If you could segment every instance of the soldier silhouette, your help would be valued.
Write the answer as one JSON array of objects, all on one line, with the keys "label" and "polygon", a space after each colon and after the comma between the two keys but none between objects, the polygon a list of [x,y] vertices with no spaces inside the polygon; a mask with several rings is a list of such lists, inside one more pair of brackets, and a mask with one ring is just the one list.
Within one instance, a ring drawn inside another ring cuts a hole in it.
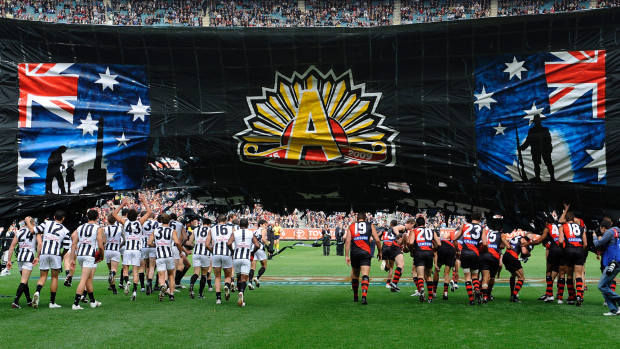
[{"label": "soldier silhouette", "polygon": [[535,177],[529,181],[541,181],[540,172],[541,158],[545,164],[549,173],[551,181],[555,181],[554,172],[554,168],[551,156],[553,150],[551,134],[548,128],[542,126],[540,114],[536,114],[533,119],[533,125],[530,129],[524,143],[517,148],[521,151],[530,147],[532,159],[534,166]]},{"label": "soldier silhouette", "polygon": [[65,167],[62,163],[63,160],[62,155],[68,148],[65,146],[60,146],[59,148],[51,153],[48,159],[48,163],[45,183],[46,187],[45,192],[47,194],[53,194],[52,187],[53,179],[56,179],[60,190],[61,194],[65,194],[66,193],[64,184],[64,180],[62,176],[62,171]]}]

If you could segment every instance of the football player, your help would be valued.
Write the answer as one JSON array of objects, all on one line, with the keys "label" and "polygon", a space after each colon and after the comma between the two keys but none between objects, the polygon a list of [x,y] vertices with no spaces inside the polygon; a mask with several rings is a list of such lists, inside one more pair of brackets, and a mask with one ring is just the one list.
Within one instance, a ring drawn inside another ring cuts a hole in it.
[{"label": "football player", "polygon": [[[248,220],[244,218],[239,221],[240,229],[235,230],[231,235],[227,243],[227,247],[234,254],[234,264],[237,275],[241,275],[238,279],[239,284],[238,291],[238,305],[241,307],[245,306],[245,301],[244,294],[251,266],[250,258],[259,250],[260,246],[254,232],[248,230]],[[233,251],[233,242],[235,246]]]},{"label": "football player", "polygon": [[174,301],[175,283],[175,274],[176,268],[173,256],[172,247],[173,243],[180,251],[181,247],[180,242],[177,236],[177,232],[169,226],[171,220],[170,215],[163,213],[159,218],[160,225],[154,230],[147,243],[151,247],[155,247],[157,256],[156,261],[156,265],[158,276],[159,290],[159,302],[163,300],[164,295],[169,294],[169,301]]},{"label": "football player", "polygon": [[467,291],[469,298],[469,305],[475,305],[474,296],[479,305],[483,302],[480,291],[480,283],[477,277],[480,268],[479,264],[479,249],[483,232],[483,228],[480,222],[482,215],[481,211],[476,209],[472,212],[471,222],[463,225],[456,233],[454,239],[457,240],[463,236],[463,241],[461,255],[461,263],[465,278]]},{"label": "football player", "polygon": [[[155,249],[148,246],[147,243],[150,236],[158,224],[155,219],[155,214],[151,213],[149,217],[143,225],[143,242],[144,240],[141,256],[140,277],[141,291],[146,291],[147,296],[151,294],[153,290],[152,285],[152,281],[154,274],[156,259],[156,253]],[[144,282],[145,276],[147,280],[146,287]],[[143,215],[147,213],[144,211]]]},{"label": "football player", "polygon": [[120,247],[122,236],[122,226],[118,224],[112,213],[109,213],[107,219],[109,225],[104,228],[105,248],[105,261],[109,270],[108,282],[113,293],[114,294],[118,294],[115,283],[115,277],[120,260]]},{"label": "football player", "polygon": [[429,228],[425,227],[426,223],[426,219],[422,216],[418,216],[416,219],[416,224],[417,228],[410,234],[408,244],[416,246],[416,252],[414,260],[414,263],[418,277],[418,287],[420,294],[419,298],[421,303],[425,301],[425,293],[423,285],[425,279],[426,280],[428,295],[428,303],[433,303],[433,278],[431,274],[433,267],[433,261],[434,257],[433,248],[435,245],[435,240],[433,231]]},{"label": "football player", "polygon": [[16,295],[11,307],[19,309],[19,301],[22,294],[25,294],[28,306],[32,306],[32,301],[28,284],[29,278],[32,272],[32,268],[38,264],[37,252],[38,246],[41,246],[42,240],[41,235],[35,233],[33,217],[27,216],[24,221],[26,226],[21,228],[15,235],[11,243],[8,253],[7,269],[10,270],[12,266],[11,257],[13,254],[15,246],[19,246],[19,252],[17,258],[18,266],[21,276],[20,284],[17,289]]},{"label": "football player", "polygon": [[230,237],[233,232],[230,226],[226,224],[226,216],[221,213],[218,217],[218,224],[211,228],[205,245],[212,253],[212,265],[215,276],[216,304],[221,304],[221,275],[222,269],[224,270],[225,282],[224,292],[226,301],[230,300],[230,287],[232,272],[233,272],[232,253],[227,247],[227,243]]},{"label": "football player", "polygon": [[205,244],[211,227],[211,220],[208,218],[202,218],[202,225],[196,228],[191,236],[190,236],[188,244],[193,247],[193,261],[194,273],[191,278],[189,290],[189,295],[192,299],[195,297],[194,286],[199,276],[201,277],[198,298],[201,299],[205,298],[203,293],[206,285],[209,274],[209,270],[211,266],[211,253],[207,248]]},{"label": "football player", "polygon": [[345,258],[347,265],[351,266],[352,287],[354,295],[354,302],[358,302],[358,294],[360,273],[362,276],[362,280],[361,284],[362,288],[362,305],[367,305],[367,295],[369,283],[369,273],[371,264],[372,256],[369,242],[372,237],[376,243],[376,246],[379,252],[378,259],[381,260],[381,243],[377,234],[376,229],[372,223],[366,222],[366,213],[361,212],[357,214],[357,222],[350,225],[348,229],[349,231],[346,236],[345,249]]},{"label": "football player", "polygon": [[[269,242],[267,238],[267,228],[269,224],[266,220],[259,220],[258,225],[258,229],[254,233],[259,243],[259,250],[254,253],[254,257],[251,262],[251,268],[249,274],[249,279],[248,288],[253,291],[254,287],[252,283],[253,281],[256,287],[260,287],[260,278],[264,273],[266,271],[268,259],[265,251],[266,249],[265,245],[269,245]],[[257,276],[254,275],[258,261],[261,263],[261,267],[258,272]]]},{"label": "football player", "polygon": [[97,210],[88,210],[87,215],[88,223],[80,225],[72,235],[73,244],[72,245],[71,255],[75,256],[82,269],[82,273],[79,284],[76,290],[76,294],[74,303],[72,307],[73,310],[80,310],[84,309],[79,304],[83,292],[86,290],[88,293],[91,308],[95,308],[101,306],[101,302],[96,301],[94,297],[93,279],[96,269],[96,263],[95,256],[98,248],[101,255],[99,258],[104,257],[103,233],[103,229],[97,224],[98,214]]}]

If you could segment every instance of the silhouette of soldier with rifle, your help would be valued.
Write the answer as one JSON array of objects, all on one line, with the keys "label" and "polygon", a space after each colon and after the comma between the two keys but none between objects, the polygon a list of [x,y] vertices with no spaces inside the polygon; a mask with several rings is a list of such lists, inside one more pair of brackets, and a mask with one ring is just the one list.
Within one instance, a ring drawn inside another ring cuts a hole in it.
[{"label": "silhouette of soldier with rifle", "polygon": [[536,114],[533,119],[533,125],[530,129],[525,142],[518,147],[519,152],[530,147],[531,149],[531,154],[534,167],[535,177],[529,180],[532,182],[541,182],[540,171],[541,160],[544,161],[550,176],[550,181],[555,181],[554,170],[551,155],[553,150],[551,134],[548,128],[542,126],[540,114]]},{"label": "silhouette of soldier with rifle", "polygon": [[54,179],[56,179],[60,190],[61,194],[66,194],[62,172],[62,171],[66,167],[62,164],[63,160],[62,154],[67,150],[67,147],[63,145],[56,150],[52,151],[48,159],[48,163],[45,182],[45,194],[53,194],[52,189],[52,184]]}]

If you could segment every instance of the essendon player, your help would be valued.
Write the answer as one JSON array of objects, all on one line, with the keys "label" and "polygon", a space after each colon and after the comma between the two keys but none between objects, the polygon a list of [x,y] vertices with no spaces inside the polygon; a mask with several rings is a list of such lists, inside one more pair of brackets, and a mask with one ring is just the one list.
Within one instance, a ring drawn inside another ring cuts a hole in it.
[{"label": "essendon player", "polygon": [[10,246],[8,253],[7,270],[10,270],[12,266],[11,259],[15,247],[19,245],[19,251],[17,260],[21,278],[14,301],[11,308],[20,308],[19,303],[22,294],[25,294],[28,306],[32,306],[32,302],[28,285],[28,281],[34,266],[38,265],[37,251],[37,247],[41,246],[42,240],[41,235],[35,234],[33,217],[26,217],[25,220],[26,227],[20,229],[15,235]]},{"label": "essendon player", "polygon": [[142,255],[143,231],[142,226],[150,216],[151,210],[144,195],[140,194],[139,198],[146,209],[146,213],[138,220],[138,211],[134,209],[130,209],[127,213],[126,219],[118,215],[121,209],[129,204],[128,200],[124,199],[120,205],[113,212],[114,217],[123,227],[123,232],[125,240],[125,250],[123,253],[123,273],[125,284],[125,295],[129,295],[130,286],[129,283],[129,266],[133,266],[133,289],[131,301],[136,301],[137,290],[139,281],[139,271]]},{"label": "essendon player", "polygon": [[437,246],[439,246],[436,252],[437,257],[433,282],[435,288],[437,287],[439,279],[439,274],[443,265],[444,267],[444,281],[443,300],[448,300],[448,293],[449,283],[452,277],[451,270],[454,268],[456,260],[456,251],[453,241],[455,231],[447,229],[440,230],[439,235],[435,237]]},{"label": "essendon player", "polygon": [[381,243],[376,231],[376,229],[372,223],[366,222],[366,213],[362,212],[357,214],[357,222],[350,225],[349,232],[346,236],[345,245],[345,257],[347,265],[351,265],[352,288],[354,293],[354,302],[358,301],[359,278],[361,272],[362,278],[362,305],[367,305],[367,295],[369,283],[369,274],[372,257],[369,241],[371,237],[375,240],[377,249],[379,250],[378,259],[381,260]]},{"label": "essendon player", "polygon": [[393,275],[393,271],[394,259],[391,255],[391,247],[396,235],[391,227],[383,230],[381,234],[382,246],[382,259],[381,268],[389,273],[386,282],[386,288],[391,289],[392,287],[390,286],[392,279]]},{"label": "essendon player", "polygon": [[563,295],[565,269],[564,254],[559,243],[559,239],[560,231],[552,216],[546,216],[545,221],[546,225],[540,237],[531,243],[533,245],[544,243],[548,244],[546,271],[546,293],[537,300],[543,300],[548,303],[554,301],[553,290],[553,283],[558,274],[562,278],[558,279],[558,301],[562,305],[560,291],[560,287]]},{"label": "essendon player", "polygon": [[490,298],[492,287],[494,283],[495,277],[500,267],[501,249],[502,244],[501,233],[503,225],[503,219],[499,216],[495,216],[491,226],[483,232],[482,241],[484,248],[480,255],[480,262],[482,273],[482,287],[483,303],[487,303]]},{"label": "essendon player", "polygon": [[530,251],[527,247],[531,237],[519,235],[515,236],[509,240],[504,232],[502,235],[502,241],[506,247],[506,252],[503,257],[503,263],[506,269],[511,273],[510,282],[511,292],[510,301],[518,303],[522,302],[518,299],[518,294],[524,283],[524,272],[520,261],[519,260],[519,254],[523,257],[530,257]]},{"label": "essendon player", "polygon": [[402,270],[404,266],[403,248],[404,242],[403,238],[403,234],[406,230],[406,227],[403,225],[397,225],[397,220],[392,220],[390,223],[390,229],[394,235],[392,242],[389,247],[389,253],[391,257],[396,265],[396,269],[394,271],[393,277],[390,283],[390,287],[392,292],[400,292],[398,285],[400,279],[402,274]]},{"label": "essendon player", "polygon": [[573,272],[574,272],[576,291],[576,305],[581,306],[583,299],[583,288],[584,266],[587,255],[587,239],[584,238],[584,230],[580,225],[574,222],[575,218],[573,212],[565,212],[564,216],[566,221],[560,230],[559,243],[561,246],[565,246],[564,251],[564,259],[566,267],[567,279],[567,284],[569,292],[569,300],[568,304],[572,304],[571,299],[575,291],[573,287]]},{"label": "essendon player", "polygon": [[433,253],[434,239],[434,232],[429,228],[425,227],[426,223],[426,219],[422,216],[416,218],[417,228],[410,234],[408,243],[411,245],[415,244],[416,248],[414,263],[418,277],[418,289],[420,290],[420,294],[419,298],[422,303],[425,299],[425,294],[423,285],[425,278],[428,292],[428,302],[433,303],[433,279],[431,274],[433,269],[434,251]]},{"label": "essendon player", "polygon": [[[101,302],[96,301],[94,297],[93,280],[98,260],[94,259],[98,248],[101,254],[104,254],[103,235],[103,229],[97,224],[98,214],[97,210],[89,210],[87,213],[88,222],[78,227],[72,235],[73,242],[72,247],[72,254],[76,258],[82,269],[82,273],[79,284],[76,290],[76,294],[74,303],[72,307],[73,310],[80,310],[84,309],[79,304],[81,298],[84,291],[88,293],[91,308],[95,308],[101,306]],[[101,258],[105,257],[102,255]]]},{"label": "essendon player", "polygon": [[469,298],[469,305],[475,305],[474,296],[479,305],[483,302],[480,292],[480,282],[476,277],[472,278],[472,275],[477,276],[479,269],[479,249],[483,232],[483,228],[480,223],[482,216],[480,210],[475,209],[472,214],[471,223],[465,223],[455,235],[454,239],[458,240],[462,235],[463,239],[462,249],[460,258],[465,280],[466,287]]},{"label": "essendon player", "polygon": [[193,261],[194,273],[191,278],[190,282],[189,295],[192,299],[195,297],[194,286],[199,276],[201,277],[200,282],[199,294],[198,298],[205,298],[203,293],[206,285],[210,267],[211,267],[211,253],[207,248],[205,244],[211,227],[211,220],[208,218],[203,218],[201,226],[197,227],[189,239],[189,245],[193,247]]},{"label": "essendon player", "polygon": [[[172,249],[173,244],[180,250],[181,247],[176,230],[169,226],[170,218],[169,214],[163,214],[158,217],[160,223],[149,238],[147,245],[151,247],[155,247],[157,256],[156,261],[156,265],[158,276],[159,286],[160,284],[159,301],[161,302],[165,294],[169,294],[169,300],[174,302],[175,282],[175,278],[176,264],[174,260]],[[168,281],[168,287],[165,286]]]}]

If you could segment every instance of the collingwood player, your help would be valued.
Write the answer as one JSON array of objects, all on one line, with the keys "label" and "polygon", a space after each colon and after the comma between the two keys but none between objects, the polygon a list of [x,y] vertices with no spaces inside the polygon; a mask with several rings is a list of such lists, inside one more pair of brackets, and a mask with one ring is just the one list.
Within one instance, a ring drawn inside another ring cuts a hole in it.
[{"label": "collingwood player", "polygon": [[178,290],[185,288],[181,284],[181,279],[189,269],[190,265],[187,255],[191,253],[182,246],[187,240],[187,235],[186,230],[182,223],[177,220],[177,213],[171,213],[169,226],[177,232],[177,236],[181,243],[181,248],[177,247],[176,245],[172,247],[173,257],[175,261],[176,268],[175,275],[175,280]]},{"label": "collingwood player", "polygon": [[369,241],[371,237],[375,240],[378,251],[378,259],[381,260],[381,244],[375,228],[373,224],[366,221],[366,213],[357,213],[357,222],[350,225],[348,229],[349,231],[346,236],[345,249],[345,257],[347,265],[351,266],[352,287],[354,295],[354,302],[358,302],[358,293],[360,272],[362,276],[362,305],[367,305],[367,295],[369,283],[369,274],[372,257]]},{"label": "collingwood player", "polygon": [[20,284],[19,284],[14,301],[10,307],[20,309],[19,302],[22,294],[25,294],[28,306],[32,306],[32,301],[28,284],[29,278],[32,272],[32,268],[38,264],[37,249],[41,244],[42,240],[40,235],[35,234],[33,217],[26,217],[25,220],[26,227],[21,228],[15,235],[10,246],[8,253],[7,269],[10,270],[12,266],[11,257],[13,254],[15,246],[19,246],[19,252],[17,258],[18,266],[21,276]]},{"label": "collingwood player", "polygon": [[223,268],[225,276],[225,285],[224,289],[226,302],[230,299],[230,286],[233,266],[232,259],[232,254],[226,245],[233,232],[231,227],[226,224],[226,217],[223,213],[218,216],[218,224],[211,228],[205,245],[212,253],[212,265],[215,276],[216,304],[221,304],[221,273]]},{"label": "collingwood player", "polygon": [[142,257],[139,277],[141,285],[141,291],[145,290],[144,286],[145,272],[147,281],[146,288],[146,294],[149,295],[152,293],[152,280],[154,276],[154,272],[156,260],[156,252],[154,248],[149,247],[147,243],[153,231],[158,225],[158,222],[154,219],[156,214],[152,213],[143,225],[144,242],[142,250]]},{"label": "collingwood player", "polygon": [[105,261],[109,270],[109,274],[108,281],[113,294],[118,294],[115,283],[115,277],[120,260],[120,248],[122,236],[122,226],[117,222],[112,213],[109,213],[107,219],[109,225],[104,228],[105,246]]},{"label": "collingwood player", "polygon": [[[170,217],[168,214],[161,214],[159,220],[161,224],[154,230],[148,241],[148,246],[155,247],[157,256],[156,261],[159,285],[160,285],[159,301],[162,301],[165,294],[168,294],[170,301],[174,301],[175,281],[174,273],[176,269],[172,249],[173,244],[180,249],[181,247],[176,231],[169,227]],[[168,281],[168,287],[165,285]]]},{"label": "collingwood player", "polygon": [[98,214],[97,210],[88,210],[87,215],[88,223],[82,225],[77,228],[72,235],[73,244],[72,245],[71,255],[75,257],[82,268],[82,272],[79,284],[76,290],[76,294],[74,303],[72,307],[73,310],[80,310],[84,309],[79,304],[80,300],[85,289],[88,293],[91,308],[95,308],[101,306],[101,302],[96,301],[94,297],[93,279],[96,269],[96,263],[95,256],[98,247],[100,253],[104,254],[103,237],[103,229],[97,224]]},{"label": "collingwood player", "polygon": [[125,295],[129,295],[130,286],[128,273],[129,271],[129,266],[133,266],[133,289],[131,301],[136,300],[139,277],[139,271],[141,259],[141,252],[143,240],[143,232],[142,228],[144,223],[148,218],[152,212],[144,195],[140,194],[140,200],[147,210],[145,215],[138,219],[138,212],[134,209],[130,209],[127,214],[127,219],[118,216],[119,211],[128,204],[128,200],[124,199],[121,204],[114,210],[113,214],[115,218],[123,227],[123,233],[125,240],[125,250],[123,254],[123,272],[125,284]]},{"label": "collingwood player", "polygon": [[211,252],[206,248],[206,243],[211,227],[211,220],[208,218],[202,218],[202,225],[196,228],[189,239],[189,245],[193,247],[193,263],[194,273],[191,278],[189,290],[189,295],[193,300],[195,296],[194,287],[195,283],[200,275],[200,285],[198,298],[201,299],[205,298],[203,294],[211,265]]},{"label": "collingwood player", "polygon": [[260,246],[254,232],[248,230],[248,220],[244,218],[239,221],[240,229],[235,230],[231,235],[227,243],[228,249],[233,253],[233,242],[235,246],[234,251],[234,265],[237,275],[241,275],[238,279],[238,305],[241,307],[245,306],[244,292],[246,287],[251,266],[250,258],[259,250]]},{"label": "collingwood player", "polygon": [[[33,297],[33,307],[38,309],[41,288],[45,285],[49,271],[51,268],[50,308],[62,308],[55,301],[58,284],[58,275],[60,271],[62,262],[61,253],[61,247],[69,245],[70,233],[62,224],[65,218],[65,213],[59,209],[54,215],[54,220],[47,220],[36,227],[36,233],[43,235],[41,248],[37,247],[39,259],[40,278],[37,283],[36,291]],[[72,260],[71,267],[75,269],[75,264]],[[72,257],[69,250],[70,257]]]},{"label": "collingwood player", "polygon": [[[268,262],[268,259],[265,251],[266,249],[265,245],[269,245],[269,242],[267,238],[267,228],[269,224],[266,220],[259,220],[258,225],[258,229],[254,233],[259,243],[259,249],[254,253],[254,257],[251,263],[251,268],[250,270],[248,288],[253,291],[254,287],[252,283],[253,281],[256,287],[260,287],[260,278],[266,270]],[[256,277],[254,275],[256,268],[258,262],[260,262],[261,266]]]}]

